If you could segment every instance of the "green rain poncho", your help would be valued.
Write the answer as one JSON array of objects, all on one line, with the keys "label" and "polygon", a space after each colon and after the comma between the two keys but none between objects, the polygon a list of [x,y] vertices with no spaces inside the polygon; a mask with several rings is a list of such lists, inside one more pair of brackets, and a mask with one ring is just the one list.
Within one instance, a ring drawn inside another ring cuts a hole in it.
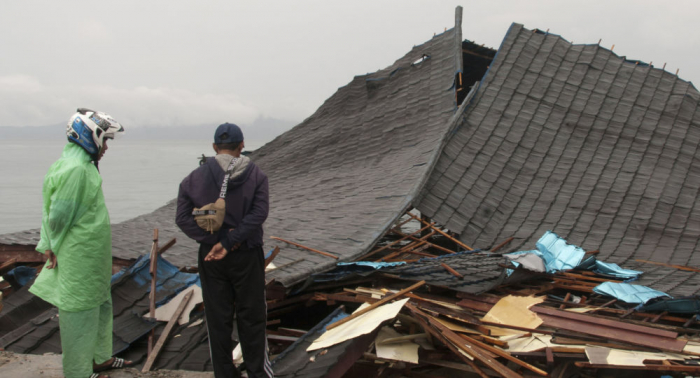
[{"label": "green rain poncho", "polygon": [[51,249],[57,257],[57,267],[53,269],[43,269],[30,289],[31,292],[64,311],[74,312],[87,310],[99,306],[110,298],[111,260],[111,227],[101,186],[102,179],[87,152],[76,144],[68,143],[63,150],[62,157],[51,166],[45,178],[43,188],[43,211],[41,231],[41,239],[36,249],[41,253]]}]

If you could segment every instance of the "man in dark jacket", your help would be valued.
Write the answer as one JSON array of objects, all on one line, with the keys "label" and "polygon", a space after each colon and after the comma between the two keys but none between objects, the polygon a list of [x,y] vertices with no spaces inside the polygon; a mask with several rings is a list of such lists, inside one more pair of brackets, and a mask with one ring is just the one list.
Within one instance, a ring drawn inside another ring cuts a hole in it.
[{"label": "man in dark jacket", "polygon": [[[228,378],[241,376],[232,360],[233,343],[232,338],[234,311],[244,360],[249,377],[273,377],[267,352],[266,325],[266,314],[263,241],[263,223],[267,217],[269,209],[268,177],[248,157],[240,155],[244,146],[242,130],[237,126],[227,122],[216,129],[213,147],[217,154],[214,158],[209,158],[182,181],[179,189],[176,219],[177,224],[185,234],[200,243],[198,262],[206,315],[213,366],[216,378]],[[205,230],[195,219],[192,213],[202,214],[199,210],[219,198],[225,198],[225,214],[220,229],[213,231],[211,226]],[[227,176],[227,186],[223,185]]]}]

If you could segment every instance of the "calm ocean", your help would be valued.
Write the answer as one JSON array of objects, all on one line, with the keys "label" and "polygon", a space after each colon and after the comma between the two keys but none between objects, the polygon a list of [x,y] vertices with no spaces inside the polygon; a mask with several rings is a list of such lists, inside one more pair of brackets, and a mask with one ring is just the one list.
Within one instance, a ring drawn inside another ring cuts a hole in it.
[{"label": "calm ocean", "polygon": [[[204,154],[209,155],[213,154],[210,140],[176,140],[172,141],[130,140],[127,135],[123,138],[110,142],[108,151],[100,164],[100,170],[103,180],[103,190],[112,223],[117,223],[154,210],[176,197],[180,181],[192,170],[198,166],[198,157]],[[32,141],[24,140],[0,140],[0,216],[0,234],[40,227],[41,218],[43,178],[51,164],[59,158],[65,144],[65,139]],[[253,150],[255,146],[247,146],[246,150]]]}]

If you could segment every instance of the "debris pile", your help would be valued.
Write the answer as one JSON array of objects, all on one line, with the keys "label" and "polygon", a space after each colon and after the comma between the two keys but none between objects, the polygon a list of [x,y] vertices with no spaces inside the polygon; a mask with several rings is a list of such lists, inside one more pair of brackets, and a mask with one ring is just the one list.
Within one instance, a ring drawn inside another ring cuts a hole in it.
[{"label": "debris pile", "polygon": [[[600,371],[612,371],[614,375],[641,370],[653,375],[700,375],[700,341],[697,314],[700,304],[698,298],[673,298],[664,293],[633,283],[645,273],[595,259],[598,251],[585,251],[550,232],[543,234],[533,250],[499,254],[510,238],[486,251],[466,246],[441,226],[409,210],[372,251],[353,262],[339,262],[333,270],[312,275],[306,281],[288,288],[268,281],[268,341],[277,377],[393,376],[404,377],[464,376],[501,377],[536,376],[588,376]],[[211,370],[198,274],[189,269],[175,267],[162,257],[175,239],[158,248],[156,233],[150,254],[142,256],[114,275],[112,282],[114,309],[114,350],[122,356],[138,362],[144,371],[154,369]],[[56,309],[27,292],[33,273],[42,268],[37,261],[15,266],[15,261],[4,266],[20,273],[22,285],[6,291],[5,308],[0,314],[0,347],[18,353],[61,353]],[[288,268],[289,262],[275,267],[274,260],[286,251],[277,247],[266,255],[267,272]],[[336,256],[295,242],[279,239],[297,248],[331,258]],[[242,363],[238,347],[233,355]],[[695,269],[678,266],[680,270]]]},{"label": "debris pile", "polygon": [[[698,300],[694,298],[673,299],[667,294],[632,283],[643,273],[596,260],[597,251],[587,252],[548,232],[540,238],[535,250],[504,254],[496,253],[507,241],[489,251],[476,250],[459,242],[438,226],[409,212],[401,223],[385,236],[384,243],[355,263],[340,263],[334,271],[315,275],[292,295],[268,301],[271,338],[277,337],[276,352],[283,346],[282,335],[289,344],[272,363],[279,377],[372,376],[420,377],[447,376],[517,377],[522,376],[594,376],[597,372],[630,373],[679,376],[700,375],[700,328],[695,326]],[[293,327],[299,316],[308,321],[310,313],[329,314],[306,332]],[[412,225],[412,230],[403,233],[400,228]],[[355,309],[349,316],[344,310]]]}]

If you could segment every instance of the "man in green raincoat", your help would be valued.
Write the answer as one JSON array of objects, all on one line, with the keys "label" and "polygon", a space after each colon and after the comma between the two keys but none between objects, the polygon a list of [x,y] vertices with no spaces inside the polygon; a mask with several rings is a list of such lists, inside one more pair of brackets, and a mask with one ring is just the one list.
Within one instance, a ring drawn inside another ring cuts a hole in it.
[{"label": "man in green raincoat", "polygon": [[112,262],[111,251],[111,228],[101,186],[102,180],[98,170],[98,162],[107,150],[107,140],[122,134],[125,129],[107,114],[80,108],[70,120],[67,127],[68,142],[59,160],[51,166],[44,180],[41,238],[36,250],[46,254],[48,261],[29,291],[58,308],[64,374],[66,378],[108,377],[96,374],[100,371],[132,365],[130,361],[112,357],[112,304],[110,286]]}]

